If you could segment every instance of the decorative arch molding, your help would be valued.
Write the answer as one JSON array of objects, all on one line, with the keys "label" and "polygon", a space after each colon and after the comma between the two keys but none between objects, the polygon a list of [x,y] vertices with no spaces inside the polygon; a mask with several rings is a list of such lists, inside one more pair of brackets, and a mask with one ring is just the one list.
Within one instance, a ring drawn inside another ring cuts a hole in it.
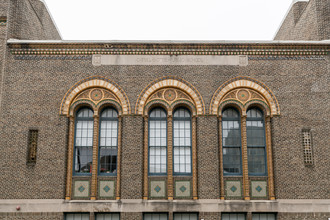
[{"label": "decorative arch molding", "polygon": [[195,111],[193,114],[202,115],[205,111],[205,107],[204,102],[199,92],[189,83],[177,77],[164,77],[150,83],[140,94],[136,104],[135,113],[141,115],[145,114],[146,107],[148,103],[157,99],[165,101],[170,107],[180,100],[185,100],[193,103]]},{"label": "decorative arch molding", "polygon": [[122,114],[130,114],[130,105],[129,100],[126,94],[117,84],[110,80],[102,77],[94,76],[96,77],[91,77],[83,80],[77,83],[72,87],[68,91],[65,95],[62,101],[60,109],[60,115],[64,115],[69,116],[72,112],[70,110],[72,105],[77,102],[82,102],[82,100],[86,100],[94,106],[99,106],[107,100],[112,101],[115,103],[119,103],[115,106],[122,106],[117,110],[122,112]]},{"label": "decorative arch molding", "polygon": [[210,114],[215,115],[221,114],[221,110],[229,100],[234,101],[241,106],[243,106],[242,113],[244,115],[248,107],[253,103],[261,105],[265,109],[265,113],[270,116],[280,115],[280,108],[277,100],[275,96],[271,90],[267,86],[260,82],[254,79],[247,77],[238,77],[230,80],[221,85],[216,91],[212,98],[210,106]]}]

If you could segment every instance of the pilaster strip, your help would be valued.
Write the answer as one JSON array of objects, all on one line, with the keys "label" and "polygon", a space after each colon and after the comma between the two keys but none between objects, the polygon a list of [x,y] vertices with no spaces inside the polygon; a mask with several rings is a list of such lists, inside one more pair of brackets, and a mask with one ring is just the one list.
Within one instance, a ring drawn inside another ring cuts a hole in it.
[{"label": "pilaster strip", "polygon": [[99,131],[99,117],[98,115],[94,115],[94,121],[93,140],[93,153],[92,172],[91,191],[91,200],[96,200],[97,192],[97,180],[98,162],[98,153]]},{"label": "pilaster strip", "polygon": [[148,117],[146,116],[144,116],[144,167],[143,171],[144,175],[143,190],[143,199],[146,200],[148,199]]},{"label": "pilaster strip", "polygon": [[269,199],[271,200],[275,200],[274,180],[273,167],[272,154],[271,135],[271,119],[270,117],[266,117],[266,139],[267,147],[266,145],[267,154],[267,158],[268,176],[268,183]]},{"label": "pilaster strip", "polygon": [[118,118],[118,141],[117,158],[117,176],[116,193],[116,200],[119,200],[121,195],[120,196],[121,188],[121,156],[122,138],[122,118],[120,115]]},{"label": "pilaster strip", "polygon": [[242,156],[243,180],[243,191],[244,199],[246,200],[250,200],[249,186],[248,169],[248,158],[247,145],[247,141],[246,122],[246,116],[242,116],[241,119],[241,125],[242,143]]},{"label": "pilaster strip", "polygon": [[168,118],[168,130],[167,128],[168,136],[167,152],[168,154],[168,163],[167,165],[168,169],[167,174],[168,172],[168,198],[169,200],[173,200],[173,185],[174,187],[173,180],[173,143],[172,139],[173,133],[173,119],[171,115],[169,115]]},{"label": "pilaster strip", "polygon": [[218,133],[219,141],[219,149],[220,173],[220,199],[223,200],[225,199],[225,195],[224,180],[223,163],[223,156],[222,139],[222,118],[220,115],[218,118],[218,129],[219,135]]},{"label": "pilaster strip", "polygon": [[75,124],[74,121],[74,117],[69,117],[69,131],[68,148],[67,173],[66,193],[66,195],[65,199],[68,200],[72,199],[71,198],[72,184],[72,177],[73,161],[74,135],[74,128]]},{"label": "pilaster strip", "polygon": [[192,178],[193,186],[192,190],[193,199],[196,200],[198,199],[198,195],[197,186],[198,183],[197,178],[197,141],[197,120],[195,115],[193,118],[192,116],[192,168],[193,180]]}]

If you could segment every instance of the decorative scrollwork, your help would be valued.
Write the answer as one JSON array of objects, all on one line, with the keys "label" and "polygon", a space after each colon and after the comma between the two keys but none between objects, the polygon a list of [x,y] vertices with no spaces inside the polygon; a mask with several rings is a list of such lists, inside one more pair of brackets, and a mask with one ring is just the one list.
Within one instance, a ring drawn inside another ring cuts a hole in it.
[{"label": "decorative scrollwork", "polygon": [[[147,112],[149,107],[150,107],[150,103],[161,102],[166,106],[168,107],[169,112],[171,111],[174,104],[175,103],[181,102],[181,103],[194,103],[193,99],[187,94],[183,91],[175,88],[166,88],[158,90],[147,99],[145,107],[145,111]],[[196,111],[196,107],[192,104],[194,106],[193,107],[189,104],[189,108],[190,108],[194,111]]]},{"label": "decorative scrollwork", "polygon": [[99,104],[101,102],[105,100],[113,100],[117,102],[119,102],[118,98],[111,92],[107,90],[100,88],[92,88],[84,91],[76,97],[73,101],[73,103],[74,103],[80,100],[88,100],[92,102],[95,106]]}]

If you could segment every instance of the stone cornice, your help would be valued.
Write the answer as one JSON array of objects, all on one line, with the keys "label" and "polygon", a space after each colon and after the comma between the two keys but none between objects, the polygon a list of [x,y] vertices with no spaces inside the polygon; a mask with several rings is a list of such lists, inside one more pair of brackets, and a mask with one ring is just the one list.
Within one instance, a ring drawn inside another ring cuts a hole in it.
[{"label": "stone cornice", "polygon": [[91,55],[95,54],[114,55],[238,55],[261,56],[320,56],[328,54],[330,47],[330,43],[326,41],[314,42],[257,42],[226,42],[213,43],[209,42],[203,43],[191,43],[187,42],[175,43],[166,42],[142,43],[123,43],[117,42],[103,43],[99,42],[95,43],[85,42],[49,42],[44,42],[10,41],[6,42],[12,55],[18,55]]}]

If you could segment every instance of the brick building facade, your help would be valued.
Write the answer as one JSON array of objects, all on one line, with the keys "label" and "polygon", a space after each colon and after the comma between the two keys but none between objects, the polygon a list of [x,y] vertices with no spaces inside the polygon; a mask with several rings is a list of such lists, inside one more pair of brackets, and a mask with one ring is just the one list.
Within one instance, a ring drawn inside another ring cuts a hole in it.
[{"label": "brick building facade", "polygon": [[0,219],[92,219],[120,219],[124,220],[161,219],[177,220],[190,219],[218,220],[235,219],[257,220],[262,219],[292,219],[321,220],[330,218],[329,136],[330,130],[329,69],[330,9],[328,0],[314,0],[293,3],[274,40],[261,42],[217,41],[190,42],[158,41],[135,42],[131,41],[62,41],[44,3],[39,0],[0,0],[1,75],[0,80],[0,145],[4,151],[1,155]]}]

